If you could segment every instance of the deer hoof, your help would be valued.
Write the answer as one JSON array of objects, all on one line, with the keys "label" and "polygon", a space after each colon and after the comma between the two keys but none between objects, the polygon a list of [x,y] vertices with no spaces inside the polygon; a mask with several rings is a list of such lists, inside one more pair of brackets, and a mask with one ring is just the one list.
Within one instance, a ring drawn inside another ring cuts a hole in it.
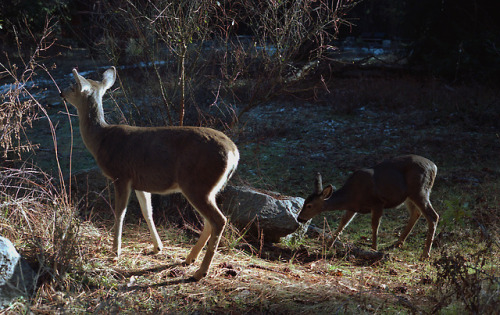
[{"label": "deer hoof", "polygon": [[153,247],[153,249],[151,250],[145,249],[143,252],[144,255],[155,255],[160,253],[162,249],[161,247]]},{"label": "deer hoof", "polygon": [[162,246],[156,246],[158,247],[153,247],[152,254],[157,254],[161,252],[162,250]]},{"label": "deer hoof", "polygon": [[118,261],[121,255],[121,249],[113,249],[114,253],[114,255],[112,255],[112,260],[114,261]]},{"label": "deer hoof", "polygon": [[195,281],[199,281],[200,280],[207,275],[207,272],[201,271],[202,270],[197,270],[193,276],[192,277]]},{"label": "deer hoof", "polygon": [[196,257],[192,257],[189,255],[188,255],[183,263],[185,265],[189,265],[193,264],[196,260]]}]

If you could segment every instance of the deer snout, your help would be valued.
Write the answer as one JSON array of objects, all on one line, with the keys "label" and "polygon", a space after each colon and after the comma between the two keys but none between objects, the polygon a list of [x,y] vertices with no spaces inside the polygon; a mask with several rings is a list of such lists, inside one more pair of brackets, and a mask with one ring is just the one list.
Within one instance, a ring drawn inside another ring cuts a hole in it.
[{"label": "deer snout", "polygon": [[301,218],[297,218],[297,221],[300,223],[305,223],[308,221],[306,220]]}]

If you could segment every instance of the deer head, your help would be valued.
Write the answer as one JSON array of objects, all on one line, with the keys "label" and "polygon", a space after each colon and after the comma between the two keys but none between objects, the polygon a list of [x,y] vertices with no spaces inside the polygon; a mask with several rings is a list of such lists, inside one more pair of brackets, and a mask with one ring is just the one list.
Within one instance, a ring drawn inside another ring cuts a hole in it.
[{"label": "deer head", "polygon": [[302,223],[306,222],[313,217],[324,211],[324,205],[325,201],[329,199],[332,195],[334,191],[334,187],[331,185],[326,186],[323,190],[322,183],[322,178],[320,173],[318,171],[315,183],[315,189],[313,192],[305,201],[302,209],[298,216],[298,221]]},{"label": "deer head", "polygon": [[76,83],[71,86],[62,92],[60,96],[77,108],[79,110],[81,110],[88,105],[88,99],[91,98],[99,105],[101,105],[103,95],[114,83],[116,79],[116,71],[115,67],[112,67],[104,72],[102,81],[96,81],[89,79],[87,79],[80,75],[76,69],[72,70],[73,75]]}]

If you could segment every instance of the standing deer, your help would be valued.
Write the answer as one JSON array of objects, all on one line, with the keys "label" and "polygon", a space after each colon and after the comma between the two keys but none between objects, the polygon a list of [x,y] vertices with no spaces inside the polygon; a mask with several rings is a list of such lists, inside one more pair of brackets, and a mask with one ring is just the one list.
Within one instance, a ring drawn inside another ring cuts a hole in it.
[{"label": "standing deer", "polygon": [[333,186],[329,185],[323,189],[321,175],[318,173],[315,185],[315,190],[305,201],[298,218],[299,222],[304,222],[324,211],[346,210],[333,236],[335,241],[343,230],[350,222],[357,213],[365,214],[370,212],[372,216],[371,224],[372,228],[372,248],[377,251],[377,235],[381,217],[384,209],[396,207],[404,202],[410,213],[408,224],[394,246],[402,246],[422,213],[428,222],[428,231],[422,259],[428,259],[439,217],[433,208],[429,199],[430,194],[437,171],[436,165],[431,161],[423,157],[415,155],[404,155],[383,161],[372,168],[366,168],[355,171],[347,180],[343,187],[335,191]]},{"label": "standing deer", "polygon": [[185,264],[191,264],[196,260],[203,247],[208,243],[207,250],[201,265],[193,277],[196,281],[206,276],[227,220],[216,205],[216,195],[223,187],[237,168],[239,153],[235,144],[223,133],[212,129],[199,127],[138,127],[126,125],[110,125],[105,122],[102,101],[103,94],[114,84],[117,70],[113,67],[104,72],[102,82],[86,79],[73,69],[73,73],[76,83],[61,93],[61,97],[76,107],[79,118],[80,133],[86,146],[105,175],[113,181],[115,193],[115,215],[113,248],[118,258],[121,253],[121,240],[123,223],[131,190],[135,191],[143,215],[147,222],[154,246],[153,253],[161,252],[162,244],[153,221],[151,199],[151,193],[166,194],[181,192],[195,209],[203,216],[205,225],[199,239],[186,258]]}]

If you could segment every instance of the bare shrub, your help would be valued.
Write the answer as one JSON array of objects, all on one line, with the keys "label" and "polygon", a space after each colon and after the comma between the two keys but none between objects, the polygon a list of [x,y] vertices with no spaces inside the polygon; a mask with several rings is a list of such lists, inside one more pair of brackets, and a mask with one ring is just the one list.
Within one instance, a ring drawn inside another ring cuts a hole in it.
[{"label": "bare shrub", "polygon": [[[187,108],[194,109],[193,113],[201,113],[200,108],[213,103],[210,99],[216,98],[214,91],[217,87],[217,83],[212,81],[217,71],[215,66],[218,59],[213,56],[221,53],[211,49],[223,36],[228,19],[224,6],[217,2],[209,1],[193,1],[179,0],[175,1],[147,0],[134,1],[129,0],[122,3],[117,11],[115,7],[109,6],[107,10],[114,13],[107,15],[107,23],[99,24],[103,31],[103,38],[96,46],[110,59],[117,63],[131,63],[134,70],[131,83],[121,84],[127,101],[135,102],[133,110],[140,111],[142,116],[148,115],[153,124],[183,125]],[[148,82],[147,93],[135,89],[138,82]],[[193,119],[191,114],[190,123],[193,124]],[[134,67],[137,65],[144,65],[144,67]]]},{"label": "bare shrub", "polygon": [[23,167],[18,169],[0,168],[0,234],[13,240],[21,251],[28,255],[30,259],[39,269],[39,276],[59,282],[69,270],[75,258],[78,238],[79,221],[77,217],[77,211],[70,205],[66,194],[53,185],[54,180],[45,173],[35,168]]},{"label": "bare shrub", "polygon": [[31,69],[24,69],[23,73],[19,79],[16,73],[18,69],[14,64],[10,69],[5,65],[0,63],[4,71],[0,72],[0,75],[8,74],[15,80],[10,84],[6,84],[1,87],[1,92],[0,99],[1,103],[0,108],[0,146],[3,152],[3,158],[7,158],[8,153],[12,152],[19,158],[22,152],[33,149],[28,139],[24,137],[24,133],[26,126],[31,127],[33,121],[36,117],[36,106],[33,101],[28,95],[32,73]]},{"label": "bare shrub", "polygon": [[466,257],[458,253],[451,253],[443,252],[441,257],[433,263],[437,270],[437,286],[440,298],[440,302],[434,306],[433,313],[438,312],[452,302],[454,297],[459,305],[463,306],[464,310],[471,314],[479,314],[494,313],[498,310],[500,302],[498,299],[500,288],[500,279],[487,267],[491,255],[490,251],[493,244],[479,251],[471,257]]},{"label": "bare shrub", "polygon": [[[118,63],[129,62],[148,65],[141,70],[134,68],[133,76],[141,83],[148,82],[148,92],[140,91],[144,101],[137,102],[134,109],[149,114],[145,107],[149,107],[151,120],[163,120],[157,123],[182,125],[187,118],[189,124],[232,124],[246,111],[275,97],[324,87],[324,81],[321,75],[314,76],[320,62],[325,59],[341,23],[346,23],[343,17],[357,1],[248,1],[126,0],[118,8],[109,6],[105,19],[101,23],[103,38],[97,44],[108,58]],[[122,89],[125,94],[137,93],[130,88]],[[236,110],[234,104],[242,104],[243,108]],[[143,95],[156,95],[146,99]],[[125,95],[128,101],[135,98]]]},{"label": "bare shrub", "polygon": [[8,63],[0,63],[2,70],[1,75],[10,79],[12,83],[3,86],[2,101],[0,109],[0,121],[2,128],[0,143],[4,158],[13,153],[20,159],[23,151],[36,149],[25,135],[25,128],[30,127],[39,114],[43,114],[49,123],[55,150],[54,154],[58,168],[58,177],[54,178],[41,170],[25,162],[19,166],[14,167],[0,166],[0,234],[12,240],[20,250],[38,270],[39,278],[53,281],[55,286],[63,285],[65,275],[71,268],[76,258],[79,223],[76,209],[72,207],[58,159],[55,129],[47,112],[37,98],[38,91],[34,78],[42,72],[50,77],[50,71],[43,63],[39,63],[45,53],[54,45],[55,41],[52,33],[56,25],[51,19],[47,19],[43,33],[39,37],[32,34],[32,39],[36,44],[30,57],[24,58],[23,53],[28,48],[17,41],[18,57],[14,62],[5,54]]},{"label": "bare shrub", "polygon": [[16,41],[19,59],[15,61],[11,60],[7,52],[4,52],[6,63],[0,62],[0,77],[5,77],[9,78],[11,82],[0,87],[0,147],[3,152],[3,158],[7,158],[9,151],[20,158],[22,152],[33,150],[34,147],[25,134],[25,128],[31,127],[33,122],[37,117],[39,105],[31,91],[35,86],[33,79],[40,67],[37,61],[41,54],[48,50],[56,42],[52,35],[55,25],[51,19],[47,19],[45,25],[42,35],[38,38],[33,35],[32,39],[35,44],[34,53],[26,59],[22,56],[24,52],[16,32]]}]

